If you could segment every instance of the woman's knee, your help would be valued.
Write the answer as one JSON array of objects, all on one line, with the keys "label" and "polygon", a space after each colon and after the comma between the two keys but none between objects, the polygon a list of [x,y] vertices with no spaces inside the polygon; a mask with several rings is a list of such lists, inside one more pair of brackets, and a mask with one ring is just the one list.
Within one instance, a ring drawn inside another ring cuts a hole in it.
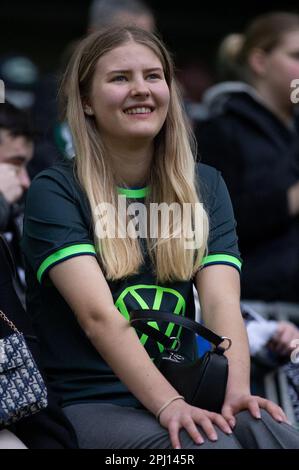
[{"label": "woman's knee", "polygon": [[236,419],[236,424],[234,432],[243,447],[247,448],[272,449],[299,449],[299,432],[291,426],[285,423],[281,423],[276,420],[265,410],[261,409],[261,418],[259,419],[253,417],[249,411],[243,411],[237,414]]}]

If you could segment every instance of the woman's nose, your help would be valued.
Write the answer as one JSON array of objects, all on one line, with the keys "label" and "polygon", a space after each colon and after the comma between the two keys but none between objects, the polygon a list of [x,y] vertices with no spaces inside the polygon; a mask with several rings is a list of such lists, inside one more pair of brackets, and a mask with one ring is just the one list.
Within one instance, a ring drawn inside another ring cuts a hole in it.
[{"label": "woman's nose", "polygon": [[131,92],[132,96],[148,96],[150,95],[150,91],[148,85],[144,79],[138,79],[140,80],[135,80],[132,86]]}]

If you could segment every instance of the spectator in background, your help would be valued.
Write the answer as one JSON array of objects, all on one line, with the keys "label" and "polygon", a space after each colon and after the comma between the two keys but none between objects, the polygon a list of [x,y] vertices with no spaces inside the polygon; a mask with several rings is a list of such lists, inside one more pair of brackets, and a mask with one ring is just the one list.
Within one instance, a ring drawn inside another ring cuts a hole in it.
[{"label": "spectator in background", "polygon": [[[0,429],[0,449],[24,448],[25,447],[36,449],[45,449],[49,448],[53,449],[74,448],[78,447],[75,433],[72,427],[64,415],[59,404],[59,399],[52,391],[48,384],[46,383],[48,391],[48,406],[44,409],[35,414],[19,420],[13,425],[8,428]],[[0,311],[3,311],[7,317],[24,335],[28,346],[41,372],[42,372],[41,361],[41,354],[36,335],[33,329],[30,317],[24,309],[16,292],[15,287],[15,267],[14,262],[6,242],[0,234]],[[8,336],[12,334],[11,328],[0,317],[0,339]],[[4,395],[4,402],[9,397],[9,393]],[[2,411],[0,402],[0,416]],[[20,442],[16,436],[21,440]]]},{"label": "spectator in background", "polygon": [[176,74],[182,88],[182,94],[186,111],[193,128],[196,123],[196,121],[202,117],[202,112],[203,108],[201,105],[202,97],[206,90],[212,86],[215,82],[213,74],[208,65],[203,61],[191,57],[191,58],[182,61],[178,66]]},{"label": "spectator in background", "polygon": [[5,95],[7,100],[16,107],[23,110],[30,111],[34,104],[35,100],[35,96],[36,86],[38,82],[40,72],[37,66],[29,57],[19,54],[13,53],[0,56],[0,78],[5,82]]},{"label": "spectator in background", "polygon": [[154,31],[155,27],[155,19],[151,10],[144,1],[140,0],[93,0],[90,6],[89,15],[88,32],[93,32],[110,25],[117,25],[121,26],[128,25],[132,25],[137,26],[147,31]]},{"label": "spectator in background", "polygon": [[[58,153],[54,146],[47,137],[47,129],[43,124],[42,113],[35,113],[36,107],[36,101],[39,97],[40,77],[40,71],[36,63],[29,57],[21,54],[12,53],[0,56],[0,79],[5,83],[5,96],[6,100],[17,108],[26,111],[34,123],[34,127],[40,131],[36,135],[33,155],[27,167],[28,173],[31,179],[40,171],[48,166],[55,161]],[[44,114],[47,114],[46,122],[49,122],[49,116],[50,108],[47,107]]]},{"label": "spectator in background", "polygon": [[9,242],[18,266],[19,284],[21,292],[24,285],[24,279],[22,269],[23,265],[19,248],[19,243],[20,239],[23,214],[23,196],[30,184],[30,179],[27,172],[27,166],[32,157],[34,148],[33,139],[33,131],[30,125],[27,114],[21,110],[8,103],[4,103],[0,105],[0,232],[5,234],[6,239]]},{"label": "spectator in background", "polygon": [[299,16],[295,14],[275,12],[258,17],[248,28],[244,36],[233,36],[220,48],[222,71],[235,81],[221,83],[208,90],[204,98],[204,104],[208,112],[208,119],[197,124],[196,132],[201,160],[221,170],[231,195],[238,227],[240,247],[244,262],[242,278],[242,297],[268,301],[277,300],[299,302],[299,133],[295,107],[290,98],[292,80],[299,77]]}]

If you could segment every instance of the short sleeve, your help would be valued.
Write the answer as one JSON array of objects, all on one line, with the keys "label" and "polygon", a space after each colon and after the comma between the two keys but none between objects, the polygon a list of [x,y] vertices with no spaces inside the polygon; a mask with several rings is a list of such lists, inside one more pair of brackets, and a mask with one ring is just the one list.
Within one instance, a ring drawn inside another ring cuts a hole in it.
[{"label": "short sleeve", "polygon": [[222,264],[229,265],[240,271],[242,263],[238,246],[238,239],[236,229],[236,222],[234,216],[231,200],[225,183],[220,173],[213,168],[206,166],[205,178],[203,178],[202,185],[204,197],[204,204],[208,213],[209,217],[210,230],[208,242],[208,252],[202,261],[202,267],[205,267],[216,264]]},{"label": "short sleeve", "polygon": [[47,272],[55,265],[72,257],[82,255],[96,255],[92,236],[89,207],[84,202],[83,196],[75,185],[71,175],[61,173],[53,168],[42,173],[32,182],[28,192],[26,201],[22,244],[22,248],[26,261],[36,274],[38,281],[41,283]]}]

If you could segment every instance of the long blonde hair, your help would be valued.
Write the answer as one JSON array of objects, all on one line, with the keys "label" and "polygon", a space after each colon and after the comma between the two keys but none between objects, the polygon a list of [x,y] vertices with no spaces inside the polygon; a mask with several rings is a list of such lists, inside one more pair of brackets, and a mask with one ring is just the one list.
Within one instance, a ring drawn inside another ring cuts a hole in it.
[{"label": "long blonde hair", "polygon": [[[117,207],[117,186],[109,158],[103,144],[100,131],[97,127],[93,116],[86,116],[83,109],[83,101],[88,98],[97,61],[106,53],[132,40],[149,48],[157,55],[161,62],[170,92],[170,100],[168,112],[165,122],[154,143],[154,155],[149,178],[150,191],[145,200],[146,208],[151,203],[179,203],[181,207],[186,203],[192,204],[192,216],[188,223],[191,232],[194,226],[194,211],[195,203],[199,203],[199,190],[195,173],[195,156],[194,140],[187,120],[182,109],[178,88],[175,81],[172,60],[164,45],[156,36],[141,29],[133,27],[118,28],[114,27],[91,34],[81,41],[70,60],[62,81],[61,94],[65,117],[72,133],[76,155],[75,160],[75,169],[76,175],[89,200],[94,226],[98,221],[96,215],[96,207],[101,202],[109,203]],[[207,247],[208,231],[208,217],[203,209],[200,222],[203,233],[202,242],[199,248],[185,249],[184,238],[176,236],[178,228],[173,223],[169,238],[146,239],[147,250],[153,264],[157,280],[164,282],[190,279],[199,268]],[[138,273],[144,259],[142,249],[137,238],[102,238],[100,245],[94,238],[98,257],[107,279],[114,280]],[[108,216],[108,226],[115,223],[115,217]]]}]

